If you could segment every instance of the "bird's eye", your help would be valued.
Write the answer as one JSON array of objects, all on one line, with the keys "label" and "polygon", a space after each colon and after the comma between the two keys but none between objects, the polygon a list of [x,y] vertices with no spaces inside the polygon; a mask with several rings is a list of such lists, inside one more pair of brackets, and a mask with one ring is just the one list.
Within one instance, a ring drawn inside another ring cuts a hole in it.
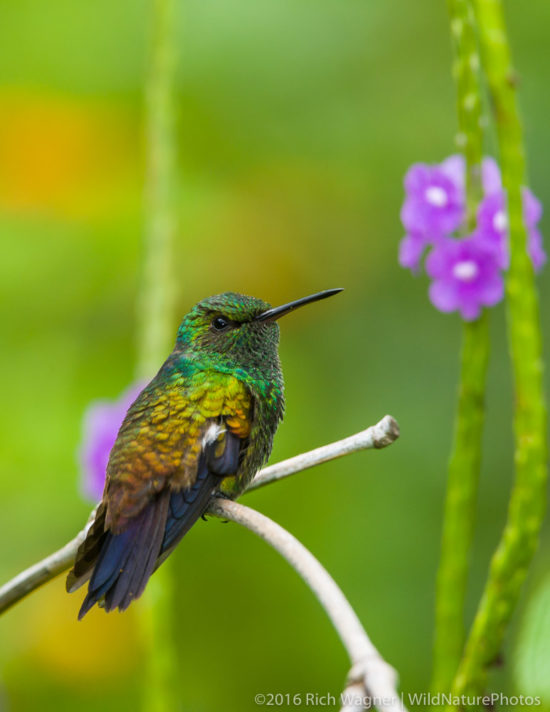
[{"label": "bird's eye", "polygon": [[212,323],[212,327],[217,331],[223,331],[227,329],[230,325],[229,321],[223,317],[218,316],[213,319]]}]

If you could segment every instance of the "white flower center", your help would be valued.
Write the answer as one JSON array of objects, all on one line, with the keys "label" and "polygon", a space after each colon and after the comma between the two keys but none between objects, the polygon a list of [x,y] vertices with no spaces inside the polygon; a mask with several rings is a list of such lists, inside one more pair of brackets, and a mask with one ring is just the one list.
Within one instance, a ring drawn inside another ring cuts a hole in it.
[{"label": "white flower center", "polygon": [[426,189],[425,193],[425,197],[428,203],[437,207],[443,207],[447,205],[448,199],[446,191],[442,188],[438,186],[431,186]]},{"label": "white flower center", "polygon": [[494,214],[493,221],[492,221],[494,229],[498,232],[505,232],[508,227],[508,219],[506,213],[502,210],[500,210]]},{"label": "white flower center", "polygon": [[479,268],[476,262],[472,260],[466,260],[455,263],[452,272],[454,277],[459,280],[465,282],[469,282],[476,278],[479,272]]}]

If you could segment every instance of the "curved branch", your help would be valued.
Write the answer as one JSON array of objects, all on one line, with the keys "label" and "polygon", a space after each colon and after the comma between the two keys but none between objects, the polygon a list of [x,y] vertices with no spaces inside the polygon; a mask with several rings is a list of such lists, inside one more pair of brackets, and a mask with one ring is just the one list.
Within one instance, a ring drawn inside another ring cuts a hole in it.
[{"label": "curved branch", "polygon": [[[370,640],[355,612],[341,590],[330,575],[308,549],[286,530],[263,514],[236,502],[215,497],[207,511],[214,516],[235,522],[249,529],[269,544],[281,554],[308,585],[327,613],[348,653],[352,667],[348,680],[348,687],[344,697],[359,697],[364,708],[373,704],[382,712],[403,712],[405,708],[396,689],[397,673],[381,656]],[[357,696],[360,684],[364,694]]]},{"label": "curved branch", "polygon": [[85,527],[70,541],[63,547],[37,563],[23,571],[5,584],[0,589],[0,615],[21,599],[72,566],[74,562],[77,550],[85,538],[89,528],[94,520],[97,507],[92,510]]},{"label": "curved branch", "polygon": [[[397,422],[390,416],[386,416],[378,423],[357,434],[276,464],[260,471],[247,490],[252,490],[327,461],[360,450],[370,448],[383,448],[399,437],[399,428]],[[71,567],[74,561],[78,547],[85,537],[89,526],[95,514],[94,509],[86,526],[77,536],[59,550],[19,574],[0,588],[0,614],[30,593],[59,574]]]},{"label": "curved branch", "polygon": [[387,415],[375,425],[346,438],[315,449],[267,467],[261,470],[255,477],[247,489],[247,492],[258,488],[323,463],[363,449],[381,449],[391,444],[398,438],[400,433],[398,423],[392,416]]}]

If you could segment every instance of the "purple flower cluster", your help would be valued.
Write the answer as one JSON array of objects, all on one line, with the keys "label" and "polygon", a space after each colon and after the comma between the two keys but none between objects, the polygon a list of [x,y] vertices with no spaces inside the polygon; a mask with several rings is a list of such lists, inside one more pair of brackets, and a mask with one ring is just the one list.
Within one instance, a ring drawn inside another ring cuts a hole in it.
[{"label": "purple flower cluster", "polygon": [[81,483],[83,492],[86,498],[96,502],[101,498],[104,486],[109,455],[127,411],[143,388],[143,384],[132,386],[122,393],[118,399],[113,401],[103,400],[94,401],[88,406],[83,419],[83,427],[82,442],[79,452],[79,458],[81,470]]},{"label": "purple flower cluster", "polygon": [[[477,212],[477,225],[472,234],[459,240],[453,234],[462,229],[466,219],[465,192],[465,163],[462,156],[454,155],[437,165],[414,164],[407,173],[404,181],[406,196],[401,212],[401,219],[406,231],[399,248],[399,263],[417,274],[426,248],[432,248],[425,262],[426,272],[432,280],[429,292],[432,303],[442,312],[459,311],[466,321],[478,318],[482,307],[493,306],[502,299],[504,291],[502,271],[509,267],[509,254],[506,200],[497,163],[491,158],[484,158],[482,164],[482,182],[484,195]],[[524,219],[528,234],[528,252],[535,268],[540,269],[546,261],[541,234],[537,226],[542,214],[542,205],[528,188],[523,188]]]}]

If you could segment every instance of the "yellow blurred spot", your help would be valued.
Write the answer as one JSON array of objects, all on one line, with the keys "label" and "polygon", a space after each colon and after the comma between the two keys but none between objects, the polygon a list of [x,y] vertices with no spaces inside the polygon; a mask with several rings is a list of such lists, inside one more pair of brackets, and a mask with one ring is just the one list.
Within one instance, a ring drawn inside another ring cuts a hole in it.
[{"label": "yellow blurred spot", "polygon": [[72,680],[77,683],[87,680],[97,682],[111,678],[117,678],[130,672],[137,664],[138,642],[136,638],[134,612],[131,608],[123,614],[116,612],[107,614],[95,606],[80,623],[76,618],[85,593],[85,586],[75,594],[67,594],[64,585],[65,578],[62,574],[25,602],[30,605],[22,625],[27,629],[21,632],[30,642],[27,653],[32,662],[49,674],[66,682]]},{"label": "yellow blurred spot", "polygon": [[136,135],[131,123],[123,114],[96,102],[75,101],[55,96],[7,92],[0,94],[0,208],[19,212],[29,210],[70,217],[78,217],[96,214],[108,207],[136,172]]}]

